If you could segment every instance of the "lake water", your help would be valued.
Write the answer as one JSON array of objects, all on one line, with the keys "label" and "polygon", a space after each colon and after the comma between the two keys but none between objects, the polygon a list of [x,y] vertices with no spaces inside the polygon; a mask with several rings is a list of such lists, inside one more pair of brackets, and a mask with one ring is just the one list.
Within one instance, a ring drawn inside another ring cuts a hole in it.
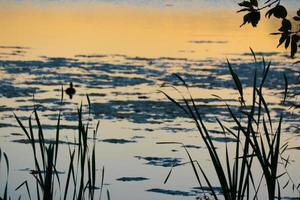
[{"label": "lake water", "polygon": [[[32,180],[29,170],[33,168],[32,152],[21,129],[14,118],[13,113],[17,114],[24,122],[31,113],[34,105],[38,105],[39,113],[48,138],[54,138],[58,110],[62,108],[62,134],[61,141],[63,149],[67,150],[66,142],[74,140],[73,136],[76,132],[77,108],[82,101],[87,112],[87,93],[92,103],[92,125],[96,125],[96,121],[100,120],[100,130],[97,140],[97,164],[99,171],[104,164],[106,173],[105,181],[113,199],[148,200],[195,199],[199,191],[193,187],[198,186],[191,167],[185,166],[176,168],[167,184],[162,184],[170,168],[175,163],[183,163],[189,160],[179,145],[160,145],[155,143],[164,141],[181,142],[188,145],[193,158],[200,161],[212,181],[218,186],[207,151],[192,121],[187,117],[158,90],[162,90],[175,97],[180,98],[173,89],[160,87],[169,83],[179,83],[172,74],[177,73],[191,86],[191,91],[222,155],[226,140],[216,122],[215,117],[231,125],[230,118],[223,101],[213,95],[218,95],[234,108],[238,105],[236,100],[238,95],[228,70],[226,58],[228,58],[243,83],[248,102],[251,101],[251,91],[254,69],[262,70],[262,55],[267,61],[272,60],[272,65],[266,85],[265,96],[270,105],[275,122],[279,121],[280,113],[284,113],[284,139],[290,139],[290,147],[300,146],[299,111],[280,104],[283,98],[284,86],[283,72],[287,73],[291,94],[299,89],[297,73],[292,71],[298,68],[289,57],[289,52],[283,48],[276,48],[278,37],[268,35],[277,29],[280,21],[263,19],[256,29],[249,26],[239,27],[242,22],[242,15],[235,12],[239,9],[235,1],[178,1],[174,0],[138,1],[36,1],[0,1],[0,143],[0,148],[8,154],[11,170],[10,176],[11,194],[16,199],[20,193],[12,191],[25,180]],[[290,150],[292,165],[287,167],[296,183],[300,181],[300,176],[298,172],[300,159],[299,150]],[[60,104],[61,88],[67,88],[70,81],[74,83],[77,92],[73,99],[68,99],[65,94],[64,104]],[[294,197],[298,194],[288,187],[283,193],[285,197]],[[291,0],[285,4],[291,9],[299,6],[299,2]],[[257,52],[258,63],[254,62],[249,46]],[[4,188],[4,184],[0,179],[0,195]],[[63,164],[65,154],[60,159]],[[234,143],[229,139],[229,146]]]}]

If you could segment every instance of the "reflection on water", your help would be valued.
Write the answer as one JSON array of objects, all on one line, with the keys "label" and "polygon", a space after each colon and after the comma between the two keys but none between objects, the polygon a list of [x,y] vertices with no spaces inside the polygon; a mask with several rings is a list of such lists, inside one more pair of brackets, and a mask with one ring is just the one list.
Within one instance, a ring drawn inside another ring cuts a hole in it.
[{"label": "reflection on water", "polygon": [[[62,123],[63,135],[60,144],[76,145],[72,140],[77,124],[77,106],[82,102],[87,106],[86,93],[92,101],[92,117],[101,120],[98,150],[99,160],[106,165],[108,180],[114,199],[168,199],[171,194],[173,199],[194,199],[201,191],[192,187],[197,185],[189,168],[179,167],[173,178],[167,186],[162,184],[164,178],[167,174],[167,168],[187,161],[180,146],[155,145],[160,141],[173,141],[184,142],[195,158],[202,161],[205,169],[209,169],[210,163],[203,144],[198,136],[193,123],[158,91],[162,89],[170,94],[180,98],[168,85],[173,84],[178,86],[181,91],[186,92],[172,73],[177,73],[187,81],[204,118],[220,151],[224,149],[224,142],[234,142],[233,138],[225,137],[216,126],[215,116],[229,124],[231,122],[224,102],[229,103],[234,111],[238,109],[237,92],[232,89],[234,85],[228,72],[225,56],[228,57],[245,87],[245,95],[250,98],[254,68],[259,74],[263,70],[261,62],[255,63],[247,48],[251,46],[258,51],[257,58],[265,56],[266,60],[272,60],[272,66],[264,91],[267,101],[269,101],[273,116],[279,116],[282,111],[285,115],[285,130],[288,136],[295,136],[292,144],[299,144],[299,114],[280,104],[284,92],[283,70],[288,78],[291,90],[296,89],[297,74],[291,71],[293,67],[284,50],[274,48],[278,39],[267,35],[274,30],[274,24],[262,24],[257,29],[247,28],[239,29],[241,20],[234,11],[234,3],[229,1],[223,4],[229,6],[227,10],[213,7],[220,1],[204,1],[210,8],[196,7],[188,9],[190,4],[179,1],[153,1],[154,6],[148,6],[148,1],[133,6],[131,1],[116,1],[112,4],[95,3],[71,4],[25,2],[20,4],[0,2],[0,14],[0,128],[1,132],[0,145],[10,154],[16,174],[22,169],[31,167],[30,152],[27,148],[28,143],[13,117],[13,111],[24,120],[31,114],[34,104],[38,107],[44,127],[49,138],[45,141],[50,144],[56,125],[58,108],[62,109]],[[71,82],[77,93],[70,99],[65,96],[65,101],[61,103],[61,92],[68,88]],[[12,181],[18,183],[27,176],[21,174]],[[298,150],[294,149],[295,160],[299,162]],[[208,170],[208,174],[214,177],[213,173]],[[20,152],[24,156],[18,160]],[[223,97],[221,101],[216,95]],[[120,170],[120,162],[124,165]]]},{"label": "reflection on water", "polygon": [[[279,21],[272,20],[267,23],[263,20],[258,28],[254,29],[250,27],[238,28],[242,21],[242,16],[236,14],[236,3],[230,2],[231,8],[213,7],[206,8],[200,3],[201,8],[183,9],[179,6],[162,8],[160,7],[132,6],[124,4],[99,4],[95,3],[67,4],[35,4],[31,3],[9,4],[2,3],[0,9],[0,26],[2,30],[0,34],[0,44],[7,46],[15,45],[31,47],[30,51],[22,52],[9,51],[18,59],[28,59],[40,55],[45,55],[53,57],[70,57],[76,54],[123,54],[144,57],[165,57],[202,58],[210,56],[223,58],[227,55],[234,53],[247,51],[249,46],[264,52],[273,51],[277,41],[277,37],[270,37],[269,33],[274,31],[278,26]],[[8,57],[5,53],[2,57]]]}]

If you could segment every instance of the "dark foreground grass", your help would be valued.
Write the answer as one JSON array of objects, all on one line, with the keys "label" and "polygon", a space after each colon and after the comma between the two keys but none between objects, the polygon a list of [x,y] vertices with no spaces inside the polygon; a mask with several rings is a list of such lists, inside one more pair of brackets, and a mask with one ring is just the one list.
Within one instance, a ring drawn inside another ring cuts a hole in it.
[{"label": "dark foreground grass", "polygon": [[[238,112],[235,111],[225,102],[231,119],[237,128],[233,129],[226,126],[216,117],[216,120],[225,136],[229,134],[236,139],[235,150],[231,155],[225,142],[225,161],[222,162],[221,155],[217,152],[216,147],[201,115],[201,109],[196,104],[185,81],[180,76],[175,75],[186,89],[188,94],[187,98],[175,86],[170,86],[181,95],[181,100],[175,99],[163,91],[161,91],[165,96],[193,120],[198,130],[199,134],[206,146],[222,190],[221,196],[216,194],[209,179],[202,168],[201,163],[193,159],[186,147],[182,144],[187,154],[195,175],[201,188],[204,186],[200,179],[202,176],[210,190],[211,195],[213,199],[219,199],[221,197],[226,200],[257,199],[259,191],[268,194],[268,199],[273,200],[276,198],[281,199],[281,190],[291,185],[292,189],[297,191],[300,199],[299,186],[292,179],[287,170],[287,166],[289,163],[289,156],[285,158],[284,154],[288,148],[288,142],[282,144],[282,128],[283,114],[281,114],[279,119],[272,118],[268,104],[265,99],[263,94],[263,90],[271,65],[270,61],[267,65],[263,58],[263,69],[260,78],[255,70],[252,89],[252,100],[247,104],[245,100],[243,85],[228,60],[228,67],[236,88],[238,90],[240,107]],[[282,187],[280,178],[286,174],[288,180]],[[285,103],[287,95],[287,81],[285,77],[285,91],[284,98],[282,103]],[[259,162],[260,170],[254,169],[254,162]],[[176,144],[172,142],[161,142],[158,144]],[[279,172],[278,167],[282,164],[283,168],[282,172]],[[258,183],[255,178],[260,176],[260,171],[262,175]],[[171,169],[165,181],[167,181],[171,173]],[[203,198],[208,198],[205,192]],[[255,60],[256,60],[255,54],[253,53]],[[262,188],[265,183],[266,187]]]},{"label": "dark foreground grass", "polygon": [[[4,200],[8,199],[8,184],[9,168],[9,163],[7,155],[4,151],[3,153],[0,147],[0,174],[1,172],[1,167],[5,165],[1,163],[4,163],[5,161],[6,173],[6,179],[2,178],[4,179],[0,180],[0,181],[4,181],[5,187],[4,185],[4,190],[2,198],[0,195],[0,199],[6,199]],[[0,176],[1,177],[2,177],[1,173]]]},{"label": "dark foreground grass", "polygon": [[[36,105],[34,107],[33,112],[28,119],[28,127],[27,129],[16,114],[15,117],[19,125],[30,142],[33,153],[33,160],[35,168],[31,172],[36,184],[36,191],[31,191],[29,188],[27,179],[14,190],[19,190],[25,186],[26,193],[20,196],[20,198],[37,199],[49,200],[56,199],[76,199],[80,200],[85,199],[101,199],[102,197],[104,182],[104,166],[99,175],[96,168],[96,156],[95,143],[99,125],[99,121],[97,124],[95,129],[90,134],[89,120],[86,122],[83,121],[83,107],[81,104],[77,111],[78,118],[77,133],[75,145],[69,145],[69,159],[64,159],[67,163],[67,167],[66,176],[63,183],[57,168],[58,164],[58,157],[66,154],[61,154],[59,139],[60,141],[61,121],[61,111],[59,111],[56,128],[56,136],[54,141],[46,145],[43,127],[40,121]],[[9,167],[7,155],[0,150],[0,167],[3,155],[7,168],[7,178],[9,173]],[[8,192],[8,177],[7,179],[4,193],[0,199],[10,199]],[[92,135],[93,143],[92,147],[89,147],[88,140]],[[91,107],[89,96],[87,96],[89,107],[89,117],[90,119]],[[110,199],[109,191],[107,189],[107,199]],[[37,125],[37,129],[33,128],[33,123]],[[97,177],[101,177],[99,181]]]}]

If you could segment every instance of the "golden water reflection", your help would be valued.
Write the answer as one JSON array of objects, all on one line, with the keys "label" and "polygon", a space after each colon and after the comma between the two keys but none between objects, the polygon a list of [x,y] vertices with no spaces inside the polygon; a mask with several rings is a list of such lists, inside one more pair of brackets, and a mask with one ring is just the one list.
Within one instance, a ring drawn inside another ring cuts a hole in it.
[{"label": "golden water reflection", "polygon": [[258,51],[275,51],[277,37],[270,37],[269,33],[275,30],[276,25],[272,21],[267,23],[263,20],[259,27],[255,29],[249,26],[239,27],[242,21],[242,16],[238,14],[232,9],[221,8],[215,9],[185,10],[174,7],[159,8],[151,7],[140,7],[121,5],[113,5],[100,3],[96,4],[73,4],[69,5],[61,4],[39,5],[27,3],[19,4],[8,4],[2,3],[0,10],[0,44],[25,46],[33,48],[27,58],[31,55],[64,56],[73,56],[77,54],[124,54],[134,56],[161,57],[180,57],[195,58],[216,57],[248,51],[249,45]]}]

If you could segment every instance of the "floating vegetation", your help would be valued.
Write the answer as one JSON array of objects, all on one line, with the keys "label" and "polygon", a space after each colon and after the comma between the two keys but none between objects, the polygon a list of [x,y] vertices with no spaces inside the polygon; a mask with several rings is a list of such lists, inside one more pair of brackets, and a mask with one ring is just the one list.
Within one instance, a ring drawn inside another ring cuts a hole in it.
[{"label": "floating vegetation", "polygon": [[135,156],[137,159],[141,159],[147,161],[145,164],[147,165],[160,166],[165,167],[169,167],[180,164],[181,163],[181,159],[179,158],[163,157],[149,157]]},{"label": "floating vegetation", "polygon": [[128,182],[144,181],[149,180],[149,178],[141,177],[122,177],[115,180],[119,181]]},{"label": "floating vegetation", "polygon": [[121,144],[132,143],[136,143],[136,141],[134,140],[118,139],[113,138],[111,139],[107,139],[99,140],[102,142],[114,144]]},{"label": "floating vegetation", "polygon": [[185,196],[183,197],[191,196],[195,196],[195,194],[190,192],[175,190],[169,190],[158,188],[154,188],[146,190],[149,192],[152,192],[164,194],[176,196]]}]

